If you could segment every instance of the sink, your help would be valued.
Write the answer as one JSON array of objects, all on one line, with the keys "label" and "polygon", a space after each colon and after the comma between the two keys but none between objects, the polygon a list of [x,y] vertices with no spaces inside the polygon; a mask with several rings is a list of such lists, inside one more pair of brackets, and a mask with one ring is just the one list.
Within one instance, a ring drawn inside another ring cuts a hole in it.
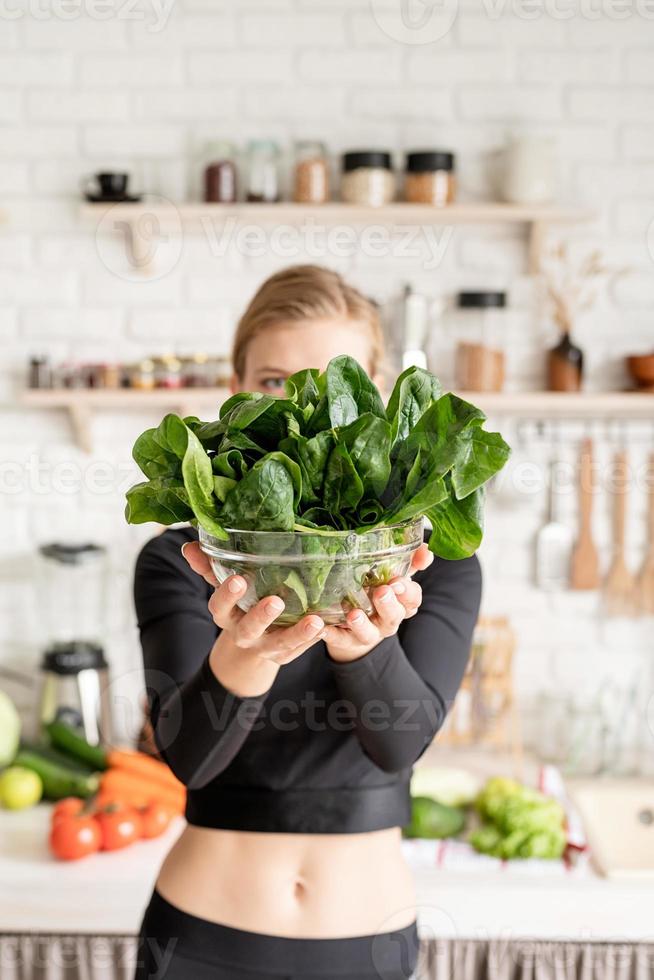
[{"label": "sink", "polygon": [[590,847],[594,863],[602,874],[608,877],[625,878],[654,876],[654,779],[611,779],[598,778],[591,780],[566,780],[566,788],[581,817]]}]

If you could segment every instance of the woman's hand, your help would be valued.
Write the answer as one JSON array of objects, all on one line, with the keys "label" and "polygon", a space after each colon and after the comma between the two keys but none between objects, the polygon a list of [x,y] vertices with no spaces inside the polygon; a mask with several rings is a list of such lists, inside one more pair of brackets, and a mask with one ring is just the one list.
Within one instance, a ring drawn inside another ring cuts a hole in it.
[{"label": "woman's hand", "polygon": [[434,559],[426,544],[422,544],[414,554],[409,575],[394,579],[387,585],[381,586],[374,590],[372,597],[375,613],[369,617],[359,609],[350,610],[346,618],[346,627],[330,626],[325,629],[325,641],[330,657],[337,662],[347,662],[361,658],[371,651],[382,639],[396,633],[402,621],[415,615],[422,600],[421,586],[411,580],[411,575],[428,567]]},{"label": "woman's hand", "polygon": [[204,578],[215,590],[209,602],[209,609],[221,632],[211,653],[209,661],[212,671],[226,688],[241,697],[261,695],[271,687],[280,666],[294,660],[324,636],[325,623],[318,615],[308,615],[292,626],[267,631],[283,611],[284,603],[280,597],[270,596],[263,599],[246,613],[237,607],[237,603],[247,589],[243,576],[233,575],[220,585],[215,578],[208,558],[201,550],[197,541],[184,544],[182,553],[193,570]]}]

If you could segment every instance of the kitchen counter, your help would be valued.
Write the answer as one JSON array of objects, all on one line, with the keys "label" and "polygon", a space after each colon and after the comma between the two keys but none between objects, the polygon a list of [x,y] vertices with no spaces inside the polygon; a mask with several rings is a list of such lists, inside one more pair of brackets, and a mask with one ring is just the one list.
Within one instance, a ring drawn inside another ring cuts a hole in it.
[{"label": "kitchen counter", "polygon": [[[407,854],[415,872],[418,893],[420,930],[423,937],[515,940],[520,938],[634,942],[654,939],[654,923],[651,912],[651,881],[611,881],[600,878],[587,866],[566,872],[558,865],[548,872],[530,865],[499,867],[493,862],[453,869],[438,866],[439,845],[432,842],[406,842]],[[51,807],[44,804],[22,813],[0,812],[0,933],[73,933],[135,935],[162,859],[184,826],[181,817],[163,838],[139,843],[123,851],[95,855],[79,862],[65,863],[54,861],[46,848]]]}]

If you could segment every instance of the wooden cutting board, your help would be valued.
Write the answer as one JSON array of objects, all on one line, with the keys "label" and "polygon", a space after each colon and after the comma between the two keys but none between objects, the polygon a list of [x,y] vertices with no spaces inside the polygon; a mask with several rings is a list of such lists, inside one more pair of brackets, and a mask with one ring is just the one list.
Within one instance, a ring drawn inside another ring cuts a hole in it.
[{"label": "wooden cutting board", "polygon": [[654,877],[654,779],[624,779],[599,778],[592,780],[566,780],[566,788],[581,817],[596,867],[604,876],[616,878]]}]

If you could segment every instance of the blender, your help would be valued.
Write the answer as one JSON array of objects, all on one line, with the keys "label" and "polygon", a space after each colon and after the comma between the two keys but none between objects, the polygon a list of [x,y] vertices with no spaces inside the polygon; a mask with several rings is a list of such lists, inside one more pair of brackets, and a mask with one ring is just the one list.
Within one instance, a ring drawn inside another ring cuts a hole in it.
[{"label": "blender", "polygon": [[67,544],[54,542],[40,547],[41,599],[45,607],[44,623],[48,639],[42,657],[40,668],[41,691],[38,703],[38,721],[40,728],[54,720],[63,720],[79,729],[88,742],[95,745],[111,741],[111,715],[108,692],[109,675],[102,642],[105,633],[106,555],[104,547],[93,543]]}]

